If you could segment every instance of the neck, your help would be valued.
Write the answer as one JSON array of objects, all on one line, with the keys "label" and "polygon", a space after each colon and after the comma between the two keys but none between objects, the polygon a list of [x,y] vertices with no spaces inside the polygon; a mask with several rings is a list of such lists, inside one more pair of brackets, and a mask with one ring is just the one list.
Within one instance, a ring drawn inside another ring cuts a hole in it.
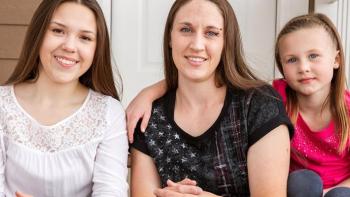
[{"label": "neck", "polygon": [[225,98],[226,92],[226,86],[218,87],[216,87],[215,83],[206,81],[205,82],[193,83],[181,83],[179,80],[179,85],[177,90],[176,93],[176,102],[178,106],[188,107],[188,109],[192,108],[196,108],[205,106],[209,106],[213,104],[219,103],[223,103]]},{"label": "neck", "polygon": [[315,116],[317,115],[322,117],[325,114],[329,114],[330,112],[330,104],[328,100],[326,104],[326,100],[328,96],[328,94],[314,94],[316,95],[307,96],[299,95],[297,96],[298,100],[299,109],[302,114],[307,114]]},{"label": "neck", "polygon": [[36,82],[32,83],[23,83],[18,85],[20,90],[19,94],[29,99],[34,102],[42,104],[47,106],[54,105],[58,106],[65,105],[68,103],[81,103],[85,98],[87,94],[88,90],[86,87],[80,84],[78,80],[73,82],[67,83],[55,83],[50,80],[45,76],[41,75]]}]

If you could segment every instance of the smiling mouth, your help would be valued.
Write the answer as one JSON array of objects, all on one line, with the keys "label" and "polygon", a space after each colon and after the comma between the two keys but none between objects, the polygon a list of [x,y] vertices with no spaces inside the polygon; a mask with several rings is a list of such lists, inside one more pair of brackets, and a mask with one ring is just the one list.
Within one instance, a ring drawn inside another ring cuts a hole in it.
[{"label": "smiling mouth", "polygon": [[72,60],[74,59],[69,59],[64,57],[56,56],[54,56],[57,61],[62,65],[67,67],[72,66],[78,63],[80,61]]},{"label": "smiling mouth", "polygon": [[184,57],[192,62],[197,63],[201,63],[207,60],[206,58],[193,56],[186,56]]}]

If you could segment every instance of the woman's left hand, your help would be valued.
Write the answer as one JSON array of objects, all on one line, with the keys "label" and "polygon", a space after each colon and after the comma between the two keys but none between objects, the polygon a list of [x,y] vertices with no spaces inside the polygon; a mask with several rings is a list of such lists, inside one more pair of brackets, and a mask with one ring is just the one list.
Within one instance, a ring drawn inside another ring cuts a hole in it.
[{"label": "woman's left hand", "polygon": [[156,189],[154,193],[157,197],[220,197],[216,195],[208,192],[204,191],[199,194],[184,193],[182,192],[172,190],[175,188],[167,187],[166,188],[160,189]]},{"label": "woman's left hand", "polygon": [[154,193],[157,197],[178,197],[176,196],[183,197],[212,197],[217,196],[208,192],[203,191],[200,187],[196,186],[196,181],[186,178],[185,179],[181,181],[176,183],[170,180],[166,181],[168,186],[162,189],[156,189]]}]

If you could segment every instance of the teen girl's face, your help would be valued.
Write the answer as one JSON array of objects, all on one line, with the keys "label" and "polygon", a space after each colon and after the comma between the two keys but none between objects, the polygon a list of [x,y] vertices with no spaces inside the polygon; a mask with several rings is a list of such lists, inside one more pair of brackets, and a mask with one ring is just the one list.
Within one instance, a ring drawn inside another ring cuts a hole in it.
[{"label": "teen girl's face", "polygon": [[43,74],[52,81],[56,83],[60,83],[77,82],[82,75],[89,69],[93,61],[96,46],[97,32],[96,21],[94,13],[88,8],[83,5],[72,2],[68,2],[60,5],[55,11],[53,15],[47,31],[46,31],[40,51],[40,56],[41,64],[39,76],[41,78]]},{"label": "teen girl's face", "polygon": [[179,82],[184,80],[198,82],[210,80],[215,80],[215,71],[220,61],[222,50],[224,45],[223,28],[223,17],[217,6],[212,2],[204,0],[192,0],[179,9],[175,16],[171,33],[171,42],[172,54],[174,62],[178,70]]},{"label": "teen girl's face", "polygon": [[280,55],[284,76],[289,86],[299,94],[307,96],[315,94],[320,95],[328,95],[329,91],[330,91],[331,81],[333,77],[333,71],[339,67],[338,51],[328,32],[322,27],[311,27],[298,30],[285,35],[280,39],[279,44]]}]

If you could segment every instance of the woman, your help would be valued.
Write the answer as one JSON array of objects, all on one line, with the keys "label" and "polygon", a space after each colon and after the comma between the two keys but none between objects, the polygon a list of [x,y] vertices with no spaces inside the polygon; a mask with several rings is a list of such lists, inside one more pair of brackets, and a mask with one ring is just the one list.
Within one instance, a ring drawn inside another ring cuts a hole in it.
[{"label": "woman", "polygon": [[164,53],[165,77],[167,93],[162,97],[153,103],[151,116],[146,130],[144,134],[140,132],[140,125],[136,128],[135,139],[131,149],[132,157],[132,172],[131,191],[133,196],[182,196],[186,194],[201,196],[286,196],[286,187],[289,163],[289,134],[292,135],[293,129],[284,109],[283,104],[271,87],[256,79],[250,71],[244,61],[238,24],[232,8],[226,0],[176,0],[169,13],[165,28],[163,49]]},{"label": "woman", "polygon": [[0,86],[0,142],[1,147],[0,168],[0,192],[2,196],[24,196],[28,195],[41,196],[127,196],[127,152],[128,146],[125,127],[125,118],[113,80],[110,53],[108,32],[102,11],[95,0],[57,0],[53,1],[43,0],[37,9],[28,28],[22,52],[16,67],[5,86]]}]

